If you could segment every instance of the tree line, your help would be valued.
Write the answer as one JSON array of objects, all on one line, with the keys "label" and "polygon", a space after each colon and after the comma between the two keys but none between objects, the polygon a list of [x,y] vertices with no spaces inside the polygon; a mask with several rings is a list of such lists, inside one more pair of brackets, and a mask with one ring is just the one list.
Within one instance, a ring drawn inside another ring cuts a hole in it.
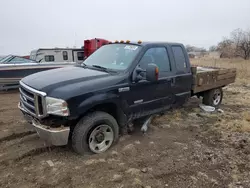
[{"label": "tree line", "polygon": [[[220,57],[223,58],[229,58],[240,57],[246,59],[244,60],[250,59],[250,30],[244,30],[239,28],[234,30],[233,30],[228,37],[223,37],[222,41],[221,41],[216,45],[214,45],[209,48],[209,52],[215,52],[215,51],[220,53]],[[202,48],[198,48],[193,46],[187,45],[186,48],[188,52],[206,52],[206,49]]]},{"label": "tree line", "polygon": [[222,57],[230,58],[237,57],[241,57],[245,59],[245,60],[250,59],[250,30],[244,30],[239,28],[237,29],[236,29],[230,33],[229,37],[224,37],[222,41],[217,44],[219,45],[215,46],[211,46],[209,50],[212,51],[218,51],[220,52]]}]

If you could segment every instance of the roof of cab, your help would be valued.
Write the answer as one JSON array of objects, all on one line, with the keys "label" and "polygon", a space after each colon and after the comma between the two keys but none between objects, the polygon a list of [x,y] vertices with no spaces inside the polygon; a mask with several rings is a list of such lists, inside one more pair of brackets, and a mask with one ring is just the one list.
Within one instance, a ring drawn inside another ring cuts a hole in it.
[{"label": "roof of cab", "polygon": [[[138,43],[138,41],[129,41],[131,42],[127,43],[126,42],[125,40],[123,43],[119,41],[120,42],[115,43],[117,44],[130,44],[142,46],[150,45],[155,44],[161,44],[176,45],[183,45],[182,43],[172,42],[156,41],[141,41],[141,43]],[[116,42],[111,42],[114,43]]]}]

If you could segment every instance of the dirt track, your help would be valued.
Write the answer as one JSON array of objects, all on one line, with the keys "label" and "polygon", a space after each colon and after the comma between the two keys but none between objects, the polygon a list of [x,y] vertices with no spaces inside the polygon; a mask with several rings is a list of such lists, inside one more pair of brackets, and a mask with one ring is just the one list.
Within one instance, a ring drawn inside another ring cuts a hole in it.
[{"label": "dirt track", "polygon": [[195,98],[189,101],[185,108],[173,111],[163,116],[155,118],[147,134],[143,135],[136,129],[132,135],[121,137],[120,142],[109,151],[103,154],[82,157],[75,154],[67,147],[58,147],[46,148],[38,136],[29,129],[17,108],[18,93],[0,94],[0,187],[66,187],[108,187],[112,188],[143,187],[179,187],[203,187],[207,188],[218,187],[250,187],[250,114],[250,88],[235,84],[225,89],[222,108],[224,113],[216,112],[212,114],[203,113],[198,107],[200,101]]}]

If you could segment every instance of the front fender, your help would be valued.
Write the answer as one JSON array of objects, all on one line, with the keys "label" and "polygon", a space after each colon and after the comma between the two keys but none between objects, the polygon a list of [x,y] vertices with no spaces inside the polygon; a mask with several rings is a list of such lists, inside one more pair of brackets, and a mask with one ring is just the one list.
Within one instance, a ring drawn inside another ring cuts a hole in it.
[{"label": "front fender", "polygon": [[101,94],[96,94],[87,98],[79,103],[79,102],[74,104],[78,104],[73,107],[74,108],[71,112],[71,118],[74,119],[78,118],[80,116],[85,113],[90,109],[97,105],[103,104],[106,103],[112,103],[119,107],[121,107],[120,101],[118,95],[113,93],[99,93]]}]

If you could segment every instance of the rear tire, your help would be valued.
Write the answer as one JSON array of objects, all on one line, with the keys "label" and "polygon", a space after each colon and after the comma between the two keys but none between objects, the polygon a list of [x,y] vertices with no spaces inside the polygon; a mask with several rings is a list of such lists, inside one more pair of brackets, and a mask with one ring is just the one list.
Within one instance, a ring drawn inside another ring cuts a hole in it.
[{"label": "rear tire", "polygon": [[114,117],[107,113],[106,112],[96,111],[85,116],[78,122],[73,131],[72,136],[72,147],[75,152],[81,155],[83,155],[86,153],[102,153],[109,149],[110,147],[116,143],[117,143],[118,139],[119,127],[117,122]]},{"label": "rear tire", "polygon": [[216,108],[218,108],[222,101],[223,97],[223,92],[222,88],[216,88],[218,89],[213,89],[205,92],[203,96],[203,104],[215,107]]}]

